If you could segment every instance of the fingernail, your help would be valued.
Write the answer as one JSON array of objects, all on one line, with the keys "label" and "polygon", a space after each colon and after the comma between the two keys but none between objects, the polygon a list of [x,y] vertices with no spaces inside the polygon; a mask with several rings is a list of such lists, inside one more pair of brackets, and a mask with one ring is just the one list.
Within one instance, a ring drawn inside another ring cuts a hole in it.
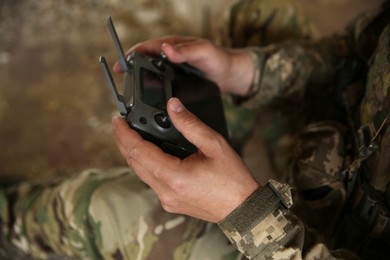
[{"label": "fingernail", "polygon": [[164,52],[164,48],[166,51],[166,48],[171,48],[174,52],[178,52],[178,50],[176,46],[168,43],[162,43],[161,47]]},{"label": "fingernail", "polygon": [[116,115],[112,117],[112,129],[115,130],[116,129],[116,125],[119,117]]},{"label": "fingernail", "polygon": [[165,48],[170,45],[166,43],[162,43],[161,48],[163,54],[165,49]]},{"label": "fingernail", "polygon": [[174,46],[168,43],[164,42],[165,43],[162,43],[161,47],[164,48],[168,47],[166,46],[172,46],[170,47],[174,48]]},{"label": "fingernail", "polygon": [[171,98],[170,103],[169,101],[169,106],[172,111],[178,113],[182,112],[184,109],[184,107],[180,100],[176,98]]}]

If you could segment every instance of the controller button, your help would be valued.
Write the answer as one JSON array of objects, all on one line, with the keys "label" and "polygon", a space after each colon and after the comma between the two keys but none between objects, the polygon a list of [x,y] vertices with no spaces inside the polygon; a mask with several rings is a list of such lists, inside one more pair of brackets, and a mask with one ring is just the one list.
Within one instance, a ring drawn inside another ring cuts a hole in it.
[{"label": "controller button", "polygon": [[143,125],[147,124],[147,119],[144,117],[140,117],[142,118],[139,118],[140,123],[145,124]]},{"label": "controller button", "polygon": [[156,60],[156,59],[152,61],[152,64],[159,70],[164,72],[166,69],[164,65],[164,64],[163,60],[159,59],[161,60]]},{"label": "controller button", "polygon": [[169,128],[171,127],[171,123],[167,115],[163,113],[159,114],[158,114],[154,116],[154,118],[156,122],[160,127],[165,128]]}]

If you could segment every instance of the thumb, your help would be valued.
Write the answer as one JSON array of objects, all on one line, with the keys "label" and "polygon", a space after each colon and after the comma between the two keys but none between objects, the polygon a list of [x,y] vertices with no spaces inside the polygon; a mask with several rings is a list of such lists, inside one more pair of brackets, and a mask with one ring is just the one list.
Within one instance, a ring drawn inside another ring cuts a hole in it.
[{"label": "thumb", "polygon": [[215,154],[215,150],[223,137],[216,132],[204,123],[188,110],[184,106],[179,99],[175,98],[171,98],[168,102],[168,113],[171,120],[176,129],[190,142],[194,145],[207,157],[212,157],[213,154]]}]

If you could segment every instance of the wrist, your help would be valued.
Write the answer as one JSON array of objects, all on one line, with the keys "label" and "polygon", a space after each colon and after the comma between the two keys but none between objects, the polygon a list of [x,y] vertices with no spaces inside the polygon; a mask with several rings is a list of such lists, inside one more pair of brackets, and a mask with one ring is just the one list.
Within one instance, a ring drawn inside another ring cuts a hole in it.
[{"label": "wrist", "polygon": [[[290,195],[289,191],[290,187],[287,185],[279,183],[271,179],[266,185],[255,190],[246,198],[228,215],[224,218],[222,222],[240,223],[244,218],[248,217],[251,219],[255,219],[259,216],[266,215],[275,208],[282,205],[286,208],[289,208],[292,204],[291,196],[289,197],[284,194]],[[272,204],[268,203],[272,201]]]},{"label": "wrist", "polygon": [[259,85],[260,75],[260,64],[258,56],[254,51],[252,48],[249,47],[245,49],[245,51],[250,57],[251,62],[252,66],[251,73],[250,79],[251,78],[249,86],[247,88],[243,97],[250,97],[256,94],[258,90],[260,83]]},{"label": "wrist", "polygon": [[247,65],[247,76],[242,78],[245,78],[246,80],[235,85],[240,88],[239,91],[233,91],[231,92],[234,103],[239,104],[243,102],[256,95],[259,90],[260,86],[262,56],[257,53],[255,47],[250,47],[240,50],[245,54],[246,58],[246,63],[251,65]]},{"label": "wrist", "polygon": [[226,199],[224,204],[219,213],[219,216],[215,222],[219,222],[226,218],[228,216],[244,203],[251,195],[261,188],[261,186],[254,180],[253,179],[253,183],[245,185],[245,188],[242,189],[238,188],[234,191],[234,193],[227,194],[226,193],[225,198],[229,198],[228,200]]},{"label": "wrist", "polygon": [[256,68],[255,66],[256,62],[256,58],[255,54],[248,48],[244,49],[231,49],[227,50],[228,56],[230,56],[229,67],[226,74],[227,77],[224,78],[224,88],[227,93],[239,96],[246,96],[253,88],[256,76]]},{"label": "wrist", "polygon": [[[263,241],[272,241],[278,237],[273,238],[269,232],[269,230],[266,230],[267,224],[279,221],[277,216],[282,216],[287,213],[288,209],[292,206],[291,188],[286,184],[279,183],[271,179],[267,184],[267,185],[257,190],[251,195],[236,209],[224,219],[218,223],[219,226],[231,242],[246,256],[257,255],[254,251],[261,252],[267,244]],[[267,240],[263,240],[268,233]],[[281,232],[273,232],[277,235]],[[255,233],[258,237],[253,237]]]}]

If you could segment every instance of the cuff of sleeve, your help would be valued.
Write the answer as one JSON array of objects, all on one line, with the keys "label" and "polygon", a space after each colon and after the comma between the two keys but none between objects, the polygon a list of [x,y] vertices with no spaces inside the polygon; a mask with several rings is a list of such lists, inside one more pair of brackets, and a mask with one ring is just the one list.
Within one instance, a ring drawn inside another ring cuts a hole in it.
[{"label": "cuff of sleeve", "polygon": [[284,222],[284,215],[287,209],[292,206],[291,188],[286,184],[282,184],[270,179],[267,185],[256,191],[251,196],[229,215],[225,219],[218,223],[219,226],[232,243],[236,246],[238,250],[249,258],[256,255],[267,247],[277,244],[278,241],[284,237],[284,223],[279,225],[281,221]]},{"label": "cuff of sleeve", "polygon": [[250,55],[252,59],[252,61],[254,65],[254,76],[252,80],[252,83],[246,96],[232,96],[233,99],[236,104],[240,104],[245,101],[249,100],[252,97],[256,95],[259,90],[260,86],[260,82],[262,73],[263,64],[265,60],[265,53],[261,48],[257,47],[247,47],[246,50]]}]

